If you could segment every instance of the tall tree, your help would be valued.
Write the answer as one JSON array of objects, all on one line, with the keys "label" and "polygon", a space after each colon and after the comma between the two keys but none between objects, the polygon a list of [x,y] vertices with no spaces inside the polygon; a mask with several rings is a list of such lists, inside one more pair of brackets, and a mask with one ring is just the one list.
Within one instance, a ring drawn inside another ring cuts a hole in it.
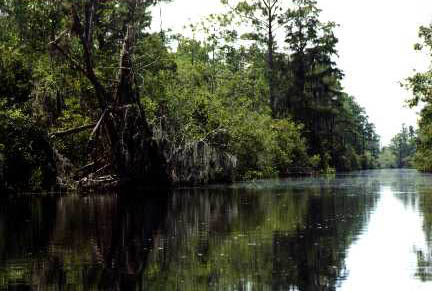
[{"label": "tall tree", "polygon": [[395,156],[396,160],[396,166],[399,168],[405,168],[413,166],[412,164],[416,150],[416,135],[411,125],[408,129],[405,124],[402,124],[402,127],[399,133],[394,136],[391,141],[389,148]]},{"label": "tall tree", "polygon": [[334,133],[336,118],[339,109],[342,105],[341,98],[342,92],[340,82],[342,74],[334,62],[334,58],[337,54],[336,49],[337,39],[333,32],[335,24],[330,22],[326,23],[320,22],[319,17],[320,11],[315,0],[296,0],[293,7],[287,10],[283,15],[283,21],[286,33],[285,40],[289,56],[286,60],[288,64],[283,68],[284,72],[280,74],[281,78],[278,82],[286,85],[277,101],[277,116],[284,116],[292,115],[294,119],[304,124],[306,128],[307,135],[313,154],[319,154],[324,157],[325,152],[335,155],[330,149],[334,148]]},{"label": "tall tree", "polygon": [[283,1],[279,0],[260,0],[240,1],[235,7],[229,3],[229,0],[221,0],[223,4],[230,6],[233,10],[236,13],[245,19],[250,21],[253,26],[258,33],[249,33],[253,38],[266,44],[267,50],[267,75],[269,86],[269,103],[274,116],[276,111],[275,94],[276,88],[275,79],[275,56],[277,47],[276,32],[281,26],[283,6],[282,5]]}]

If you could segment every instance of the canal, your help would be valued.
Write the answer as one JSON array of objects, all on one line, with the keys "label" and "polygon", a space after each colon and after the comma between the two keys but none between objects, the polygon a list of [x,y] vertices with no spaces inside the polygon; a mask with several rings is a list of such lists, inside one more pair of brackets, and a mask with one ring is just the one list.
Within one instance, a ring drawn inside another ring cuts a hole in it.
[{"label": "canal", "polygon": [[99,195],[14,195],[0,198],[0,290],[301,290],[432,290],[432,175],[420,173],[414,170],[373,170],[323,177],[257,181],[232,185],[167,191],[139,190]]}]

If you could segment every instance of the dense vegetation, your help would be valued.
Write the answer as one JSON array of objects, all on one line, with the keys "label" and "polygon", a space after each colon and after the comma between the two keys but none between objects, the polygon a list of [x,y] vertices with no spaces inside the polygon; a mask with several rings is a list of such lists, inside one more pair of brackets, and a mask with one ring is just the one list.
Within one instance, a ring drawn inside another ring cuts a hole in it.
[{"label": "dense vegetation", "polygon": [[[404,85],[411,91],[413,95],[412,99],[408,102],[411,107],[415,107],[419,105],[424,105],[420,113],[420,119],[418,123],[418,130],[417,151],[414,158],[415,167],[419,170],[428,172],[432,171],[432,121],[432,93],[431,89],[432,79],[432,68],[431,66],[427,72],[418,72],[407,79]],[[420,27],[419,32],[419,37],[421,38],[422,42],[415,45],[415,50],[427,52],[431,57],[432,39],[432,25],[427,27],[425,26]]]},{"label": "dense vegetation", "polygon": [[415,168],[414,160],[416,153],[417,134],[412,126],[407,127],[403,124],[400,132],[393,137],[389,146],[382,147],[379,157],[379,163],[381,168]]},{"label": "dense vegetation", "polygon": [[2,0],[0,6],[0,187],[18,191],[33,189],[50,189],[58,185],[70,186],[79,180],[79,185],[114,185],[120,182],[137,182],[141,184],[192,184],[287,175],[295,173],[346,171],[378,167],[379,139],[365,112],[341,86],[343,74],[335,62],[337,57],[335,23],[320,21],[320,12],[314,0],[293,0],[288,8],[279,0],[222,1],[229,11],[223,15],[212,15],[202,23],[190,26],[196,37],[165,32],[150,32],[151,7],[161,1],[102,1],[98,0],[76,1],[24,1]]}]

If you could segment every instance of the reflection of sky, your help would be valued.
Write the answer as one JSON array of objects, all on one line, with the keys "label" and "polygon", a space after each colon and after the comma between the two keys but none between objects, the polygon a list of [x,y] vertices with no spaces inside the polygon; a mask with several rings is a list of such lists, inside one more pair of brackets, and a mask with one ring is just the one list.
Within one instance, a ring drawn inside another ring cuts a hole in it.
[{"label": "reflection of sky", "polygon": [[[346,261],[346,266],[349,273],[345,281],[341,282],[340,290],[354,291],[359,290],[432,290],[432,282],[421,282],[415,275],[417,268],[417,258],[415,250],[426,250],[426,239],[422,227],[422,219],[417,207],[406,207],[401,200],[396,197],[390,187],[382,187],[380,200],[375,211],[371,215],[369,226],[356,242],[348,250]],[[396,195],[403,195],[401,192]]]}]

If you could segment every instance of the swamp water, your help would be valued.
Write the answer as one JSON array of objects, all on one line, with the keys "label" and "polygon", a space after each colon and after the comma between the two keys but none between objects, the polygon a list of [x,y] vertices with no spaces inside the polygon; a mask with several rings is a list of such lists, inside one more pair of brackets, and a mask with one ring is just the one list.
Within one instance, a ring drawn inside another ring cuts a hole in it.
[{"label": "swamp water", "polygon": [[350,290],[432,290],[432,175],[422,174],[412,170],[375,170],[328,177],[272,180],[226,186],[176,190],[170,192],[140,191],[82,197],[78,195],[58,196],[17,195],[0,198],[0,290]]}]

